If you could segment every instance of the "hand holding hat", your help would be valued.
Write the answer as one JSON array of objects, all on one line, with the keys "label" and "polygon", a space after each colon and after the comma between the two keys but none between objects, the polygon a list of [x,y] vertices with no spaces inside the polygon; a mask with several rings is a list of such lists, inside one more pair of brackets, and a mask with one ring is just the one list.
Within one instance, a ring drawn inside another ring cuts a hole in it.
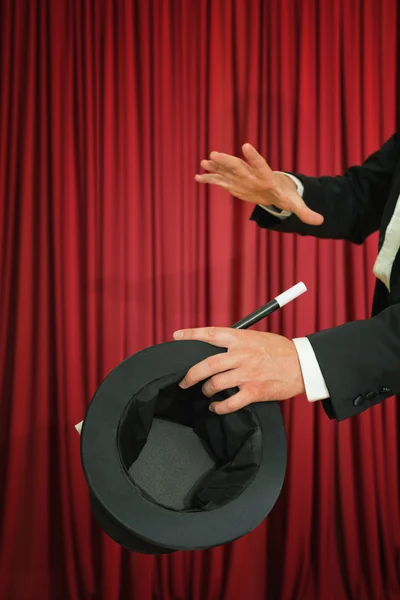
[{"label": "hand holding hat", "polygon": [[197,340],[228,349],[226,353],[214,355],[191,367],[180,384],[183,389],[191,387],[203,381],[202,392],[206,397],[211,398],[216,394],[230,388],[238,387],[240,391],[223,401],[215,402],[210,405],[210,410],[218,414],[225,414],[233,412],[255,402],[277,400],[285,400],[301,394],[305,392],[303,379],[297,351],[293,342],[285,337],[271,333],[219,327],[202,328],[181,330],[174,333],[174,340]]}]

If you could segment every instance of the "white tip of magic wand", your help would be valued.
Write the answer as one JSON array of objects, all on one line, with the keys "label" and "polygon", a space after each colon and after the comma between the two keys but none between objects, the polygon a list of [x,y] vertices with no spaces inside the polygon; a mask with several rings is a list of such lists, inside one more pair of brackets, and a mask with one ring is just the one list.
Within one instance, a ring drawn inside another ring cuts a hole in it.
[{"label": "white tip of magic wand", "polygon": [[281,307],[287,304],[308,290],[303,282],[300,282],[295,285],[276,297],[275,299]]}]

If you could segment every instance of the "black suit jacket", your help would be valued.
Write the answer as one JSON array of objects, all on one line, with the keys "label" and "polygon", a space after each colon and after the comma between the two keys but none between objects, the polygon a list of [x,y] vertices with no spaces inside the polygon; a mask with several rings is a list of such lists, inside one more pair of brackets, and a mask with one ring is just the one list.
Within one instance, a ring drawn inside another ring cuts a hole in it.
[{"label": "black suit jacket", "polygon": [[[362,412],[390,396],[400,393],[400,251],[396,257],[391,274],[390,291],[377,279],[371,319],[351,322],[307,336],[314,350],[331,397],[323,402],[324,408],[329,417],[340,421]],[[310,226],[303,223],[294,215],[285,220],[281,220],[257,206],[251,217],[260,227],[287,233],[294,233],[328,239],[341,239],[360,244],[372,233],[379,230],[379,249],[383,243],[385,231],[393,214],[400,192],[400,134],[396,133],[361,165],[349,168],[344,175],[333,177],[310,177],[294,173],[304,184],[304,199],[307,205],[324,216],[324,223],[319,226]]]}]

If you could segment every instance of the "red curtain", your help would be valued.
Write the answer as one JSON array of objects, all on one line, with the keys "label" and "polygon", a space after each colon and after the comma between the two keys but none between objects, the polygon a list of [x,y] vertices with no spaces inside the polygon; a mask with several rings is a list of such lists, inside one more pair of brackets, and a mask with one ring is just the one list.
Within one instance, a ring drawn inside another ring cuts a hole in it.
[{"label": "red curtain", "polygon": [[288,434],[288,471],[282,495],[265,522],[246,537],[226,547],[157,558],[128,554],[106,537],[92,520],[79,454],[79,437],[74,429],[100,382],[120,360],[147,346],[171,339],[174,329],[187,326],[228,325],[301,279],[310,292],[258,326],[292,337],[368,316],[374,283],[372,266],[377,252],[375,235],[362,247],[260,231],[248,219],[251,208],[221,192],[193,181],[201,160],[213,149],[238,154],[245,140],[255,144],[275,169],[297,170],[311,175],[339,173],[379,147],[395,131],[397,106],[397,0],[199,0],[1,0],[0,17],[0,600],[265,600],[398,600],[400,596],[400,498],[399,409],[394,398],[340,425],[328,419],[321,408],[299,397],[282,405]]}]

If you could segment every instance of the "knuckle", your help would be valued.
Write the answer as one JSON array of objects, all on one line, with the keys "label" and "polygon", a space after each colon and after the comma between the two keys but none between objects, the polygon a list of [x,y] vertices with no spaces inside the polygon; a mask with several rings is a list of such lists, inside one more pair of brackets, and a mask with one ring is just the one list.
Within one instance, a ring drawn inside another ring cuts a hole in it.
[{"label": "knuckle", "polygon": [[189,385],[193,385],[200,381],[203,377],[203,371],[204,367],[205,366],[200,363],[199,363],[195,365],[190,369],[189,369],[185,376],[185,382]]},{"label": "knuckle", "polygon": [[260,394],[260,388],[258,384],[254,382],[252,382],[247,384],[246,388],[245,393],[248,398],[253,400],[257,399]]},{"label": "knuckle", "polygon": [[221,366],[221,360],[220,356],[216,355],[217,356],[212,356],[206,359],[206,363],[207,367],[210,371],[214,371],[214,372],[219,370]]},{"label": "knuckle", "polygon": [[235,411],[238,403],[233,400],[227,400],[226,403],[226,408],[230,411]]},{"label": "knuckle", "polygon": [[216,375],[209,380],[209,389],[213,390],[214,391],[221,391],[223,388],[223,384],[220,376],[218,375]]},{"label": "knuckle", "polygon": [[[233,398],[226,401],[226,408],[227,408],[229,412],[236,412],[241,406],[242,405],[238,399]],[[242,398],[243,400],[243,395]]]}]

